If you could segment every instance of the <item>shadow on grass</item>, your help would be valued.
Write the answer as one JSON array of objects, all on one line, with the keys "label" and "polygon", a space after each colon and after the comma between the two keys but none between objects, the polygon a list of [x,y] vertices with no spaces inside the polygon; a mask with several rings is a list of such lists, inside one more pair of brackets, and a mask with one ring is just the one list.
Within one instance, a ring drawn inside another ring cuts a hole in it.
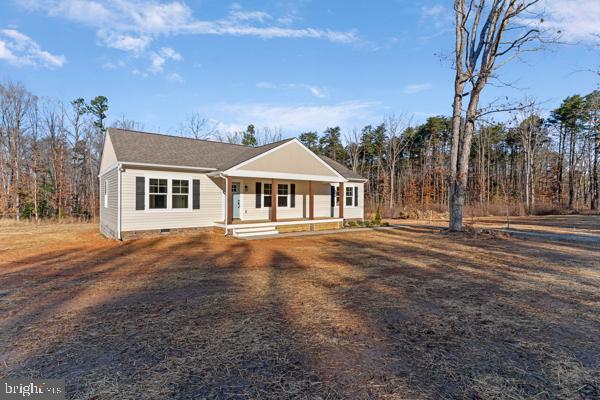
[{"label": "shadow on grass", "polygon": [[240,397],[263,398],[453,398],[532,397],[545,392],[548,397],[593,398],[598,392],[600,349],[597,338],[599,297],[594,289],[599,264],[591,249],[582,247],[583,257],[572,253],[570,262],[583,268],[574,279],[560,262],[566,258],[560,249],[542,242],[472,241],[433,234],[425,229],[408,229],[355,234],[252,242],[231,240],[207,235],[145,239],[107,248],[78,248],[30,257],[4,268],[0,281],[9,292],[2,307],[0,338],[5,366],[0,366],[2,376],[30,375],[66,378],[70,398],[223,398]]}]

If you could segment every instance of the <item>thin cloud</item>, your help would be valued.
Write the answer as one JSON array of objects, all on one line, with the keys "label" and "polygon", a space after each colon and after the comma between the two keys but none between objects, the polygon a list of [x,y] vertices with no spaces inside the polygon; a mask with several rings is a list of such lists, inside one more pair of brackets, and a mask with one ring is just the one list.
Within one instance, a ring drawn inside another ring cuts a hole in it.
[{"label": "thin cloud", "polygon": [[422,23],[430,25],[434,27],[436,31],[446,31],[452,27],[453,19],[454,12],[446,6],[441,4],[436,4],[438,5],[424,6],[421,9],[421,21]]},{"label": "thin cloud", "polygon": [[177,52],[171,48],[167,47],[163,47],[157,52],[151,52],[150,55],[151,63],[150,70],[153,72],[162,72],[165,64],[169,60],[179,61],[182,60],[182,56]]},{"label": "thin cloud", "polygon": [[312,130],[321,131],[327,127],[334,126],[340,126],[345,129],[357,126],[362,126],[380,117],[380,104],[376,102],[360,101],[353,101],[329,105],[287,105],[264,103],[224,104],[210,110],[202,110],[215,116],[220,123],[220,127],[243,127],[250,123],[256,126],[280,126],[288,133],[296,134],[303,131]]},{"label": "thin cloud", "polygon": [[52,69],[62,67],[66,62],[66,57],[62,55],[54,55],[47,51],[41,49],[40,45],[28,36],[14,29],[2,29],[0,32],[0,60],[4,60],[13,65],[18,66],[40,66]]},{"label": "thin cloud", "polygon": [[532,10],[532,16],[528,18],[522,18],[521,21],[528,25],[535,26],[539,26],[544,29],[560,33],[561,40],[571,42],[600,43],[600,2],[597,0],[547,0]]},{"label": "thin cloud", "polygon": [[405,87],[403,91],[403,93],[408,94],[416,94],[425,91],[429,90],[433,87],[431,83],[416,83],[414,84],[410,84]]},{"label": "thin cloud", "polygon": [[166,76],[167,79],[173,82],[181,83],[185,81],[184,80],[182,76],[180,74],[176,73],[172,73]]},{"label": "thin cloud", "polygon": [[[145,2],[134,0],[108,0],[102,3],[94,1],[84,2],[80,0],[29,0],[22,5],[32,11],[43,12],[52,17],[62,17],[95,29],[100,42],[105,46],[129,52],[138,53],[147,49],[157,37],[173,35],[211,35],[234,36],[251,36],[268,39],[275,38],[311,38],[328,40],[334,42],[349,43],[357,40],[356,33],[352,31],[339,31],[309,27],[295,29],[282,25],[269,14],[261,11],[245,11],[238,5],[233,7],[224,18],[213,20],[201,20],[194,17],[191,9],[184,2],[172,1],[167,3]],[[268,21],[271,25],[264,25]]]},{"label": "thin cloud", "polygon": [[314,85],[303,84],[293,83],[277,84],[268,82],[260,82],[256,84],[256,88],[265,89],[301,89],[306,90],[311,93],[314,97],[323,98],[327,97],[327,92],[322,88],[318,86]]}]

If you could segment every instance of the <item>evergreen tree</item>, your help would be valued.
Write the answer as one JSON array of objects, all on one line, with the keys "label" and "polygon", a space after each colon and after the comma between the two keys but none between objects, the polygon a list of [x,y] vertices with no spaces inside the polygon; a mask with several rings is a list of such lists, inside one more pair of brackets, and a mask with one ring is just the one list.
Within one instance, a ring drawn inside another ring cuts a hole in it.
[{"label": "evergreen tree", "polygon": [[[108,107],[108,99],[104,96],[97,96],[91,100],[89,105],[87,107],[88,111],[95,119],[93,123],[95,127],[99,129],[103,133],[105,133],[105,126],[104,122],[107,117]],[[78,100],[74,101],[77,102]]]},{"label": "evergreen tree", "polygon": [[307,132],[305,132],[299,135],[299,140],[307,147],[312,151],[316,153],[320,153],[319,144],[319,138],[317,132],[311,131]]},{"label": "evergreen tree", "polygon": [[248,125],[247,129],[243,134],[242,140],[241,144],[248,146],[253,146],[253,147],[257,145],[257,141],[255,129],[254,125],[250,124],[251,125]]}]

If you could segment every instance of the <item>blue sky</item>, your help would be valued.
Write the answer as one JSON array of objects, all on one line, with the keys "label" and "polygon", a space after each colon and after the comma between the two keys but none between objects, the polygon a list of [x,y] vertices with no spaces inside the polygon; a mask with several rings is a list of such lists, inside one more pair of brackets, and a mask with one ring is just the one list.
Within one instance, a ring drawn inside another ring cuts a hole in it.
[{"label": "blue sky", "polygon": [[[135,0],[86,1],[82,0],[5,0],[0,7],[0,79],[22,81],[33,93],[69,101],[78,97],[90,98],[100,94],[108,97],[111,119],[124,117],[140,122],[145,130],[174,132],[191,113],[199,113],[224,131],[242,129],[251,122],[258,127],[282,128],[285,136],[292,136],[306,130],[323,131],[327,126],[340,125],[345,131],[380,122],[387,114],[403,115],[418,123],[428,116],[450,113],[453,73],[446,58],[453,46],[451,1],[340,1],[280,0],[270,1],[172,0],[143,2]],[[483,102],[504,96],[514,101],[532,95],[547,109],[554,107],[566,96],[577,93],[585,94],[598,87],[598,76],[582,70],[598,68],[600,61],[598,46],[600,2],[596,0],[542,1],[546,14],[546,25],[563,31],[564,44],[543,52],[532,53],[502,68],[502,79],[516,87],[490,87],[485,94]]]}]

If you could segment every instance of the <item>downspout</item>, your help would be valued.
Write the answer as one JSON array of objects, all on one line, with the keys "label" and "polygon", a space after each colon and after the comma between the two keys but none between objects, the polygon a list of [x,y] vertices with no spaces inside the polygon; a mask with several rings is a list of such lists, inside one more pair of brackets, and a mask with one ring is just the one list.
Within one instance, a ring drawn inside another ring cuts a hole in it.
[{"label": "downspout", "polygon": [[220,177],[224,179],[225,195],[223,206],[224,206],[224,221],[225,229],[224,236],[228,236],[228,227],[227,223],[228,219],[228,189],[227,178],[224,174],[219,174]]},{"label": "downspout", "polygon": [[214,174],[209,174],[210,176],[219,177],[224,179],[224,187],[225,189],[224,194],[225,194],[223,206],[224,206],[224,219],[225,231],[224,235],[227,236],[228,232],[227,227],[227,208],[228,210],[227,199],[228,190],[227,177],[222,173],[217,173],[219,174],[212,173]]},{"label": "downspout", "polygon": [[117,191],[118,189],[117,196],[117,202],[118,200],[117,209],[117,238],[118,240],[122,240],[121,233],[121,203],[122,205],[121,196],[121,175],[123,170],[122,165],[120,162],[117,167],[117,174],[118,180]]}]

